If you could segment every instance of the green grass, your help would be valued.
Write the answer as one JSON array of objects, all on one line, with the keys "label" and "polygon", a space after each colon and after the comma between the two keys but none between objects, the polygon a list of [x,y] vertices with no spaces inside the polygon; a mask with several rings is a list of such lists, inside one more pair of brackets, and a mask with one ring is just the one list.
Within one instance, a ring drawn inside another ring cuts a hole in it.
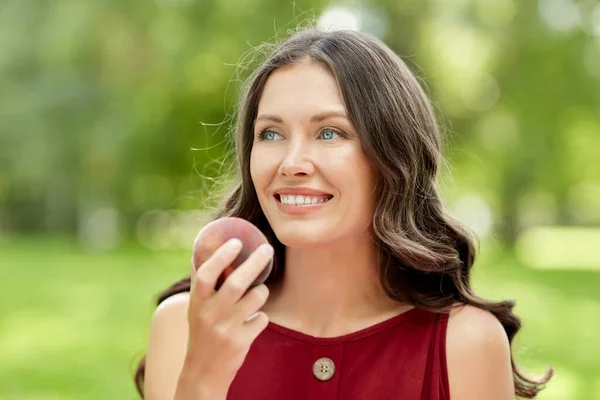
[{"label": "green grass", "polygon": [[[155,294],[188,271],[190,253],[183,251],[152,252],[132,246],[106,254],[87,252],[66,241],[30,240],[0,242],[0,398],[25,400],[82,399],[137,399],[131,377],[137,358],[144,351]],[[538,271],[518,265],[514,258],[497,250],[485,248],[474,270],[473,284],[480,294],[493,299],[516,298],[518,302],[515,312],[523,319],[523,327],[514,344],[515,355],[526,371],[540,375],[550,364],[556,368],[555,377],[538,399],[545,400],[591,400],[600,398],[600,273],[591,271]]]}]

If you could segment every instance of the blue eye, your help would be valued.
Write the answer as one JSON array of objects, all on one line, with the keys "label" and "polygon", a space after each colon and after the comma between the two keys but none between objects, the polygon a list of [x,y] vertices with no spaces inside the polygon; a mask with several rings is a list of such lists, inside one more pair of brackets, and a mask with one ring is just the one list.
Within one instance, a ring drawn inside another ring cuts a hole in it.
[{"label": "blue eye", "polygon": [[259,138],[267,141],[271,141],[275,140],[275,135],[279,135],[278,134],[274,132],[269,130],[264,130],[266,131],[262,131],[259,135]]},{"label": "blue eye", "polygon": [[326,129],[321,132],[323,139],[328,140],[333,139],[333,136],[334,134],[340,136],[338,133],[330,129]]}]

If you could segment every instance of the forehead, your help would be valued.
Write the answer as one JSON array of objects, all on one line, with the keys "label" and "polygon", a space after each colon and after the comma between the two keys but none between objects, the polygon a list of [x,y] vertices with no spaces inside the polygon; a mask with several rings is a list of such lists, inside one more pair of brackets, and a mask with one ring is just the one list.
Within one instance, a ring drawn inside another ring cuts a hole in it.
[{"label": "forehead", "polygon": [[303,113],[312,113],[327,110],[344,110],[344,103],[336,79],[330,70],[321,63],[309,62],[284,66],[273,71],[267,80],[260,99],[258,109],[259,114],[263,112],[284,115]]}]

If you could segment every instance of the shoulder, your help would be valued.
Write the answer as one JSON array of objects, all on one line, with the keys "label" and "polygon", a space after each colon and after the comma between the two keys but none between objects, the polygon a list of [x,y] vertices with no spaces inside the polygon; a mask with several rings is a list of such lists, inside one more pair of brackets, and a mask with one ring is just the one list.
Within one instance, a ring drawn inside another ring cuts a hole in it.
[{"label": "shoulder", "polygon": [[189,301],[189,292],[182,293],[178,293],[167,298],[158,305],[153,315],[150,327],[150,340],[152,345],[152,339],[159,339],[164,333],[171,335],[181,333],[181,328],[185,328],[183,333],[187,332],[187,313]]},{"label": "shoulder", "polygon": [[167,298],[158,305],[154,313],[153,318],[153,322],[157,322],[163,319],[167,319],[179,314],[183,314],[187,316],[187,311],[189,300],[190,292],[182,292],[173,295]]},{"label": "shoulder", "polygon": [[447,329],[446,342],[446,351],[449,383],[452,400],[468,400],[485,398],[491,400],[503,400],[514,399],[514,386],[511,362],[510,344],[504,328],[500,322],[492,313],[470,305],[457,305],[450,313]]},{"label": "shoulder", "polygon": [[472,344],[476,344],[494,349],[502,348],[508,349],[508,338],[502,325],[498,319],[490,312],[471,305],[464,305],[456,304],[449,317],[447,332],[447,343],[456,346],[463,347],[466,349],[473,349]]},{"label": "shoulder", "polygon": [[164,300],[155,310],[151,323],[146,357],[144,390],[147,398],[173,398],[179,374],[184,362],[188,336],[188,329],[187,314],[189,299],[189,292],[176,294]]}]

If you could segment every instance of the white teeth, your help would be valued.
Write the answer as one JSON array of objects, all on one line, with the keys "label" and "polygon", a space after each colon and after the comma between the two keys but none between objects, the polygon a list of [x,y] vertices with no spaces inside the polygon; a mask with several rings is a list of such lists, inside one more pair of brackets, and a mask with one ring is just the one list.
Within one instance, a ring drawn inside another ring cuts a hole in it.
[{"label": "white teeth", "polygon": [[311,196],[306,196],[284,195],[280,195],[280,199],[283,204],[300,205],[306,205],[323,203],[329,200],[328,198],[319,197]]}]

